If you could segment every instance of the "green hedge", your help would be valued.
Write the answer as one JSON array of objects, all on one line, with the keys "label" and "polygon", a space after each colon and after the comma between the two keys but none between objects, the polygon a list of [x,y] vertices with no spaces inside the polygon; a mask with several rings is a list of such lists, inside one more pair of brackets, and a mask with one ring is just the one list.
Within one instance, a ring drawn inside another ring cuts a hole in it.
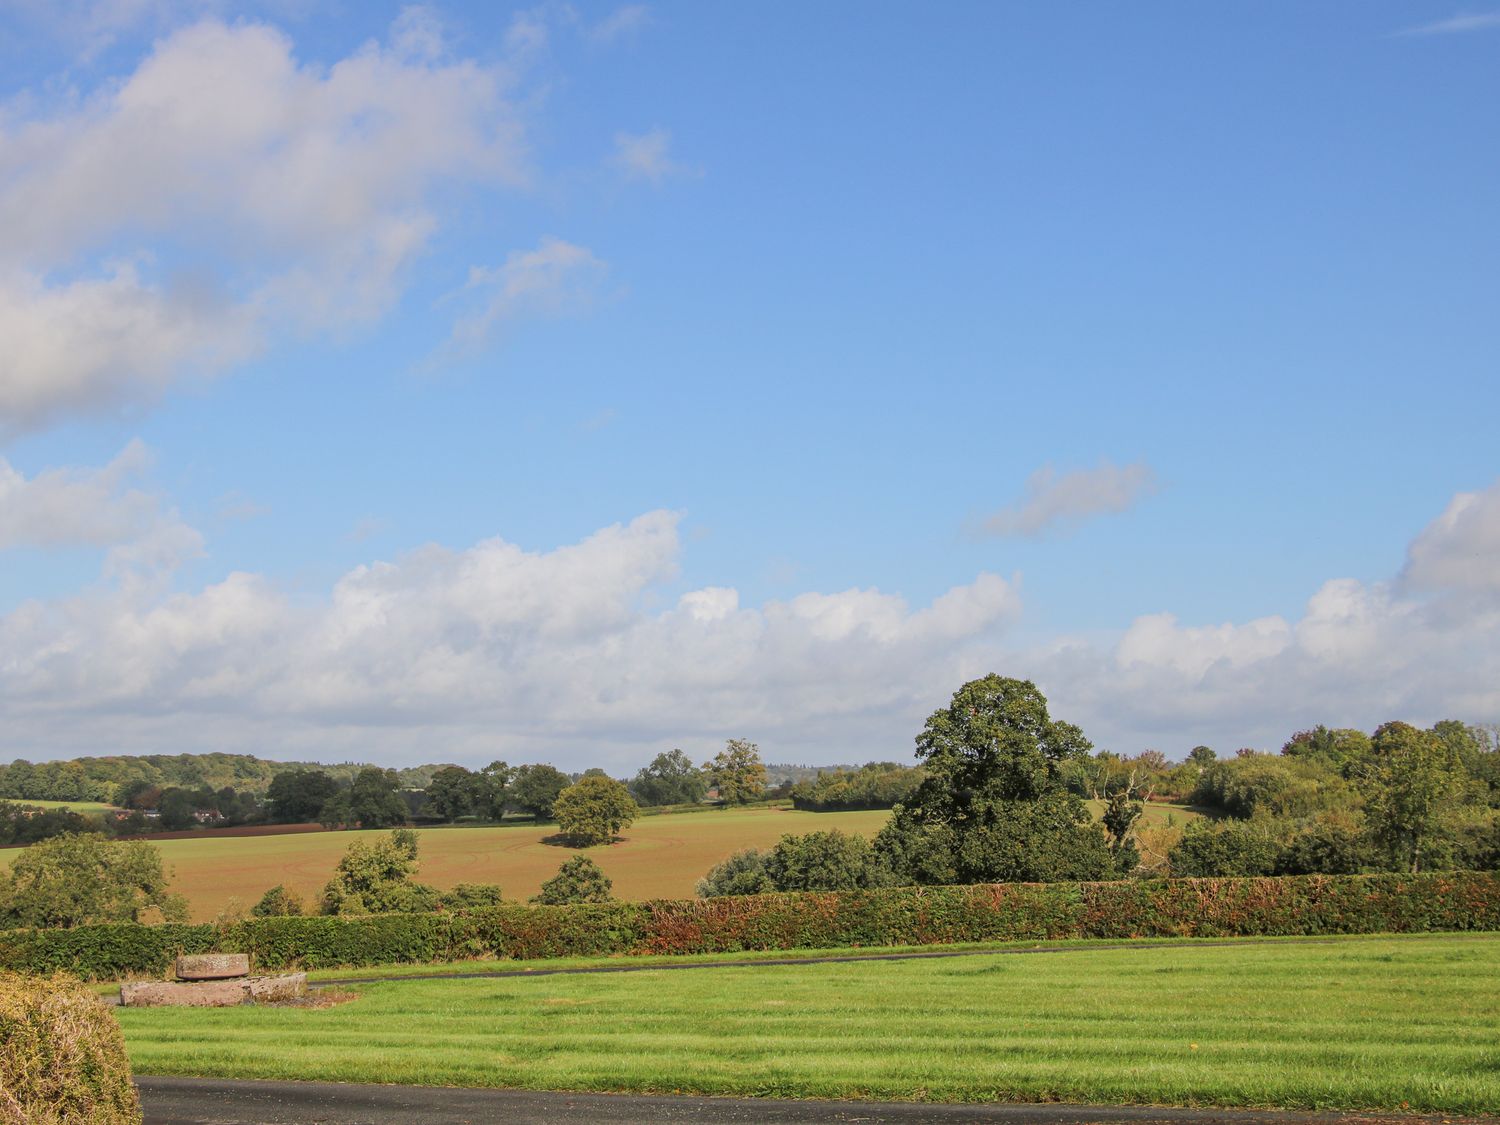
[{"label": "green hedge", "polygon": [[260,969],[350,967],[406,962],[436,962],[481,957],[521,959],[586,955],[681,954],[755,950],[933,944],[1018,939],[1250,936],[1500,930],[1500,875],[1494,873],[1198,879],[1072,884],[1024,884],[884,889],[833,893],[791,893],[698,900],[565,906],[502,905],[461,912],[355,917],[257,917],[223,927],[117,924],[62,930],[0,932],[0,969],[45,973],[59,969],[90,979],[164,975],[182,952],[247,952]]}]

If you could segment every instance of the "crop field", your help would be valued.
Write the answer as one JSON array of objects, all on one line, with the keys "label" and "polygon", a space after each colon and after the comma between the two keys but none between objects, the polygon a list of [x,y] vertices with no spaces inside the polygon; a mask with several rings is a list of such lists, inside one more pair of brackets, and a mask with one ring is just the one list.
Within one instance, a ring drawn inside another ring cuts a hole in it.
[{"label": "crop field", "polygon": [[709,968],[503,979],[362,982],[350,1001],[326,1008],[122,1009],[119,1014],[136,1073],[585,1090],[956,1101],[1039,1100],[1484,1113],[1500,1104],[1500,936],[1438,936],[1216,945],[1185,943],[1125,949],[1078,947],[1046,953],[995,953],[943,960]]},{"label": "crop field", "polygon": [[[818,813],[761,807],[644,817],[636,821],[615,844],[586,850],[614,881],[616,896],[627,899],[692,897],[695,884],[714,864],[741,848],[772,846],[781,835],[835,828],[872,837],[888,819],[888,811]],[[175,873],[172,889],[186,895],[194,921],[211,920],[235,898],[248,908],[268,889],[280,882],[311,899],[319,895],[342,854],[356,838],[384,838],[389,832],[318,832],[280,835],[219,837],[206,833],[199,837],[153,841]],[[445,889],[459,882],[497,883],[511,900],[532,896],[575,850],[542,842],[557,831],[555,825],[420,829],[419,880]],[[13,852],[0,853],[0,865],[9,864]]]}]

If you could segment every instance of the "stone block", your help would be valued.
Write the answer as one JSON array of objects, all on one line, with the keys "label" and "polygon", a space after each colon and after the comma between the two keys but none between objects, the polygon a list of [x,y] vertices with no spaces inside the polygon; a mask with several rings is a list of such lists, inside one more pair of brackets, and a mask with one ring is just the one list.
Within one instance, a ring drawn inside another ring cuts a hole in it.
[{"label": "stone block", "polygon": [[179,980],[190,981],[227,979],[248,976],[250,971],[248,954],[202,954],[177,957],[175,965],[175,974]]},{"label": "stone block", "polygon": [[182,982],[159,981],[128,983],[121,986],[120,1005],[134,1007],[159,1006],[192,1006],[211,1007],[232,1006],[247,1003],[265,1003],[298,999],[308,994],[306,973],[295,973],[278,976]]}]

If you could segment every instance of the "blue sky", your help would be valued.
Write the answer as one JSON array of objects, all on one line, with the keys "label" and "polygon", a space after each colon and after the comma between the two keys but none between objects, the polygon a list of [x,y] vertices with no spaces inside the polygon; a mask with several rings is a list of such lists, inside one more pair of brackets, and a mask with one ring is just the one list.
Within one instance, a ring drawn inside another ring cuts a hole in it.
[{"label": "blue sky", "polygon": [[[18,341],[0,379],[0,659],[12,754],[211,749],[398,761],[537,757],[626,768],[665,747],[756,737],[771,759],[838,760],[905,754],[918,724],[964,677],[990,670],[1038,679],[1060,712],[1112,749],[1272,746],[1310,722],[1500,721],[1500,463],[1488,432],[1499,402],[1499,11],[1430,4],[543,5],[0,4],[0,220],[0,333]],[[954,589],[974,600],[939,629],[921,612]]]}]

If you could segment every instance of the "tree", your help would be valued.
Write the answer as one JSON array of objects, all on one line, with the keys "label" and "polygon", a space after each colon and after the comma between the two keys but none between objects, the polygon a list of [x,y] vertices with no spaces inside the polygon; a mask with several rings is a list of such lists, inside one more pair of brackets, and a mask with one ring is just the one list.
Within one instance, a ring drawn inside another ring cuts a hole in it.
[{"label": "tree", "polygon": [[576,854],[563,863],[555,876],[542,884],[541,893],[529,900],[534,903],[549,905],[561,905],[581,903],[603,903],[612,901],[612,882],[591,858]]},{"label": "tree", "polygon": [[755,849],[747,849],[735,853],[711,869],[696,885],[696,896],[704,898],[731,895],[747,895],[773,892],[777,889],[766,869],[768,853]]},{"label": "tree", "polygon": [[709,785],[717,788],[720,801],[727,805],[744,804],[760,798],[764,793],[766,782],[766,771],[755,743],[742,739],[729,739],[724,750],[703,766]]},{"label": "tree", "polygon": [[1109,839],[1109,845],[1117,874],[1128,875],[1140,864],[1139,850],[1135,843],[1133,830],[1143,811],[1143,803],[1135,799],[1129,790],[1122,790],[1113,794],[1106,805],[1101,820]]},{"label": "tree", "polygon": [[1439,835],[1446,803],[1460,783],[1455,752],[1440,736],[1397,721],[1379,727],[1372,738],[1370,760],[1363,773],[1367,785],[1366,814],[1372,840],[1385,851],[1394,866],[1416,872],[1422,870],[1425,854]]},{"label": "tree", "polygon": [[1209,747],[1205,745],[1197,745],[1189,753],[1186,760],[1201,767],[1205,767],[1217,759],[1216,753]]},{"label": "tree", "polygon": [[503,899],[501,886],[490,884],[460,883],[440,895],[439,904],[443,909],[458,911],[479,909],[499,905]]},{"label": "tree", "polygon": [[519,766],[508,788],[509,801],[517,807],[530,813],[538,819],[550,819],[553,815],[553,806],[560,793],[570,785],[570,779],[548,763]]},{"label": "tree", "polygon": [[475,810],[476,814],[490,820],[499,821],[503,819],[507,801],[507,792],[516,771],[503,761],[494,761],[478,772],[479,784]]},{"label": "tree", "polygon": [[463,817],[473,815],[488,804],[485,781],[483,777],[460,766],[450,765],[438,769],[433,775],[425,791],[425,809],[442,819],[451,822]]},{"label": "tree", "polygon": [[158,806],[160,813],[160,824],[163,829],[170,831],[184,830],[192,827],[197,823],[194,814],[197,807],[193,794],[181,788],[170,788],[163,793]]},{"label": "tree", "polygon": [[1113,872],[1114,864],[1102,829],[1093,823],[1081,799],[1067,789],[1063,768],[1086,757],[1091,745],[1076,726],[1050,718],[1043,694],[1031,682],[991,675],[962,685],[948,706],[931,715],[917,739],[917,757],[925,763],[926,777],[876,838],[876,849],[899,878],[921,884],[1099,879]]},{"label": "tree", "polygon": [[436,889],[416,882],[413,878],[418,866],[418,835],[413,829],[396,829],[388,839],[372,843],[357,839],[348,848],[336,867],[333,877],[325,887],[322,899],[322,913],[329,915],[358,915],[378,913],[421,912],[435,909],[440,898]]},{"label": "tree", "polygon": [[251,915],[258,917],[275,917],[298,916],[304,914],[304,904],[300,895],[279,884],[267,891],[257,903],[250,910]]},{"label": "tree", "polygon": [[168,893],[169,875],[164,871],[159,850],[144,841],[110,842],[95,834],[63,835],[34,845],[18,854],[0,885],[0,914],[11,927],[64,928],[103,922],[138,922],[146,912],[155,909],[166,921],[186,921],[187,907],[181,896]]},{"label": "tree", "polygon": [[765,861],[765,872],[777,891],[842,891],[888,885],[894,881],[865,837],[847,834],[835,829],[799,835],[783,835]]},{"label": "tree", "polygon": [[657,754],[650,764],[639,771],[628,785],[632,794],[642,807],[697,803],[702,800],[707,788],[707,782],[702,771],[679,749]]},{"label": "tree", "polygon": [[625,785],[614,779],[596,775],[586,776],[560,793],[554,802],[553,814],[569,843],[578,848],[610,843],[617,833],[631,824],[640,811]]},{"label": "tree", "polygon": [[366,767],[359,771],[348,789],[327,800],[319,818],[321,822],[331,827],[340,825],[367,828],[385,828],[405,824],[408,819],[408,807],[401,795],[399,778],[395,770]]},{"label": "tree", "polygon": [[303,823],[318,820],[326,804],[338,791],[338,784],[323,771],[298,769],[280,772],[274,775],[266,791],[272,820],[285,823]]}]

